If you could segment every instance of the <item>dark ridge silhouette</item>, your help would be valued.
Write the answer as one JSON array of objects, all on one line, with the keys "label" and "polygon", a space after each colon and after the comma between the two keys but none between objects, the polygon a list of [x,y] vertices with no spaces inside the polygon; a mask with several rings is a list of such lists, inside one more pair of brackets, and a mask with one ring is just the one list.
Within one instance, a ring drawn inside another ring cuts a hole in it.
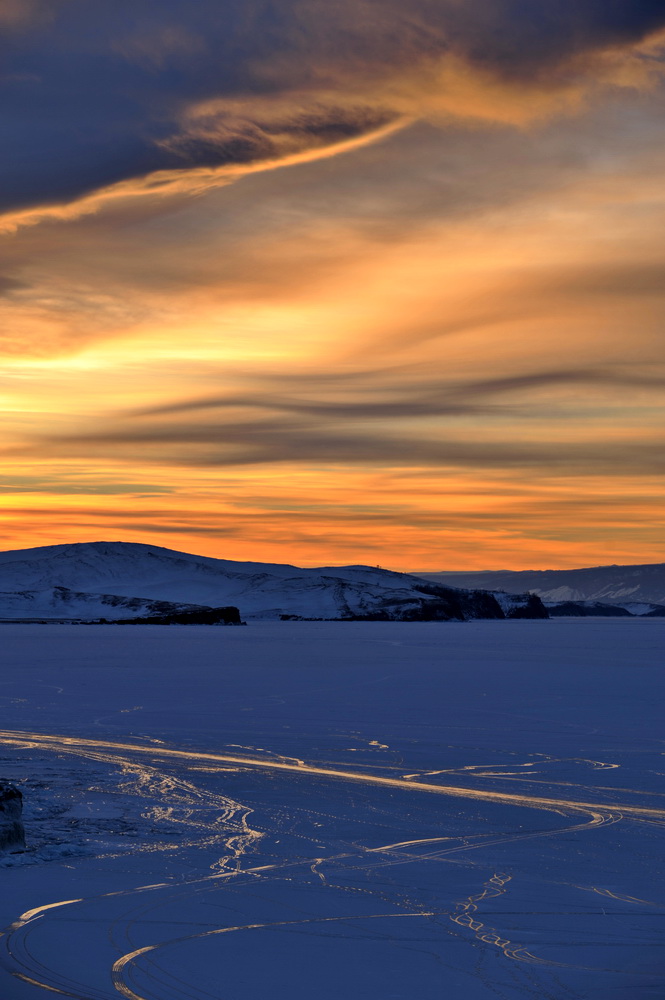
[{"label": "dark ridge silhouette", "polygon": [[585,602],[566,601],[548,605],[549,617],[635,617],[626,609],[616,605],[605,604],[601,602]]},{"label": "dark ridge silhouette", "polygon": [[238,607],[225,607],[204,609],[192,611],[180,612],[114,620],[109,621],[104,619],[98,620],[97,624],[103,623],[123,625],[238,625],[246,624],[241,621]]}]

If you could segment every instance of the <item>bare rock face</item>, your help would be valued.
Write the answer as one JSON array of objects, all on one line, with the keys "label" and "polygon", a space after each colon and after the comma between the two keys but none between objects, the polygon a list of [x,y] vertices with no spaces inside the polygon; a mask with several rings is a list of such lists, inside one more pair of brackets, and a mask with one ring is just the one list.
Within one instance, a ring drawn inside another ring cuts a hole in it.
[{"label": "bare rock face", "polygon": [[194,610],[178,611],[147,616],[124,619],[107,620],[109,624],[121,624],[140,625],[149,624],[169,625],[173,624],[184,625],[202,624],[207,625],[238,625],[243,624],[237,607],[230,606],[228,607],[201,607]]},{"label": "bare rock face", "polygon": [[547,619],[549,615],[548,609],[537,595],[528,593],[516,594],[499,591],[494,592],[494,596],[500,605],[507,619]]},{"label": "bare rock face", "polygon": [[24,830],[22,819],[22,793],[14,786],[0,779],[0,851],[25,848]]}]

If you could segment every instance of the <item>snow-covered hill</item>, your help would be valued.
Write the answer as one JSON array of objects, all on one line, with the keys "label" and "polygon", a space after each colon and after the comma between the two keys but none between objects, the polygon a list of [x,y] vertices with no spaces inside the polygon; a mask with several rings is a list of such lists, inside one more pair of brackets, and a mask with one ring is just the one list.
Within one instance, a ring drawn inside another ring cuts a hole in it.
[{"label": "snow-covered hill", "polygon": [[120,617],[129,618],[151,615],[166,615],[184,611],[198,610],[201,606],[188,603],[162,601],[127,597],[110,594],[100,594],[74,591],[62,586],[57,586],[47,590],[27,590],[15,592],[0,592],[0,619],[93,619],[102,618],[115,619]]},{"label": "snow-covered hill", "polygon": [[244,618],[278,618],[282,616],[309,618],[344,618],[370,616],[409,618],[491,618],[512,617],[512,607],[522,606],[519,601],[504,610],[491,594],[479,595],[435,585],[417,577],[372,567],[355,566],[303,569],[288,565],[229,561],[183,553],[156,546],[121,542],[93,542],[0,552],[0,617],[9,618],[46,616],[68,618],[127,617],[127,607],[116,605],[117,613],[113,614],[113,602],[121,598],[136,600],[134,613],[141,615],[159,613],[154,607],[146,608],[146,602],[166,602],[210,607],[237,606]]},{"label": "snow-covered hill", "polygon": [[471,573],[422,573],[425,578],[448,586],[503,590],[509,593],[520,593],[528,591],[536,594],[545,602],[579,601],[597,601],[620,604],[630,610],[630,604],[665,604],[665,563],[640,565],[610,566],[569,570],[475,572]]}]

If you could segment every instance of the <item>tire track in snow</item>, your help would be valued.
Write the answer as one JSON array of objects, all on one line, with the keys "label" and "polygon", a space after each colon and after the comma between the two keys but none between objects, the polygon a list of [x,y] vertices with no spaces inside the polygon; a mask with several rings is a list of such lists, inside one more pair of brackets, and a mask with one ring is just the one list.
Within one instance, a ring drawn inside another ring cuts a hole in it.
[{"label": "tire track in snow", "polygon": [[[140,759],[169,760],[192,764],[228,765],[280,772],[306,777],[355,782],[377,787],[397,788],[412,793],[434,794],[573,815],[587,813],[588,822],[563,829],[516,835],[449,847],[426,855],[409,855],[408,848],[427,843],[440,842],[447,838],[431,838],[395,843],[376,848],[360,848],[358,858],[372,854],[390,855],[379,864],[391,865],[485,847],[510,841],[591,828],[619,820],[622,813],[632,820],[665,821],[665,810],[613,804],[611,813],[607,804],[522,795],[455,786],[430,784],[425,782],[307,764],[296,758],[260,758],[173,749],[169,747],[2,730],[0,734],[0,744],[93,757],[104,763],[117,765],[141,773]],[[471,897],[455,915],[447,911],[436,911],[311,918],[306,920],[243,924],[231,927],[221,927],[130,950],[115,961],[111,970],[113,988],[129,1000],[151,1000],[135,991],[129,983],[135,963],[163,948],[232,932],[315,923],[345,922],[364,919],[447,917],[461,927],[469,927],[484,944],[499,948],[507,958],[536,965],[553,965],[504,940],[493,928],[483,929],[484,925],[473,918],[471,909],[490,891],[486,888],[477,899]],[[80,1000],[108,1000],[109,995],[68,979],[58,979],[31,954],[28,945],[30,932],[48,909],[90,901],[69,900],[27,912],[10,928],[5,942],[9,955],[18,965],[12,974],[43,989]],[[289,864],[264,866],[255,870],[229,871],[181,883],[177,888],[190,893],[206,883],[236,874],[255,877],[261,872],[277,875]],[[126,895],[174,887],[160,884],[105,895]],[[243,851],[236,831],[226,842],[237,858]],[[195,786],[179,779],[170,779],[172,784],[193,793]],[[155,779],[155,769],[148,764],[144,769],[151,781]],[[345,857],[355,857],[355,853],[326,858],[327,864]],[[127,933],[133,921],[125,913],[122,917]],[[315,857],[309,862],[311,870],[322,861]],[[172,980],[168,973],[156,967],[160,974]],[[309,864],[301,859],[294,866]]]},{"label": "tire track in snow", "polygon": [[161,747],[150,747],[118,742],[0,730],[0,744],[45,749],[51,747],[60,751],[93,749],[124,751],[160,758],[187,760],[194,762],[212,762],[293,773],[300,775],[322,777],[380,786],[474,800],[493,802],[527,808],[557,811],[576,809],[602,814],[610,809],[630,818],[647,818],[665,821],[665,809],[638,807],[631,804],[600,803],[498,792],[451,785],[430,784],[423,782],[393,778],[353,771],[320,767],[313,765],[214,753],[180,750]]}]

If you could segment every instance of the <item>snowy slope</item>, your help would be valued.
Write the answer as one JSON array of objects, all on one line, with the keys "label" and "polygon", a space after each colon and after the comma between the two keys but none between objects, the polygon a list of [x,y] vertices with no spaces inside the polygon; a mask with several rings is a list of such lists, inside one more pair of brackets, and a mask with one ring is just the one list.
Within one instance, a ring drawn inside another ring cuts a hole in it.
[{"label": "snowy slope", "polygon": [[665,606],[661,604],[656,604],[649,602],[632,602],[617,602],[617,606],[626,610],[631,614],[635,616],[640,616],[665,617]]},{"label": "snowy slope", "polygon": [[471,573],[422,573],[424,578],[449,586],[501,590],[511,593],[534,592],[544,601],[598,601],[628,606],[626,602],[654,604],[665,604],[665,563],[621,566],[610,566],[568,570],[475,572]]},{"label": "snowy slope", "polygon": [[[243,617],[278,618],[283,615],[311,618],[332,618],[384,614],[417,618],[424,604],[440,603],[440,617],[504,617],[501,608],[491,596],[479,597],[461,591],[438,588],[416,577],[372,567],[357,566],[302,569],[290,565],[236,562],[182,553],[156,546],[119,542],[96,542],[53,546],[0,553],[0,591],[5,592],[0,601],[0,614],[4,617],[34,617],[62,605],[64,610],[52,617],[114,618],[106,604],[115,597],[213,606],[238,606]],[[41,597],[18,596],[37,591]],[[155,613],[142,607],[136,614]],[[449,607],[457,602],[461,606],[454,612]],[[62,601],[62,588],[70,592]],[[26,609],[23,615],[17,609],[22,605]]]},{"label": "snowy slope", "polygon": [[27,590],[15,592],[0,592],[0,619],[86,619],[130,617],[175,613],[181,611],[197,610],[201,606],[187,603],[159,601],[142,598],[133,598],[107,594],[100,594],[74,591],[62,586],[57,586],[46,590]]}]

